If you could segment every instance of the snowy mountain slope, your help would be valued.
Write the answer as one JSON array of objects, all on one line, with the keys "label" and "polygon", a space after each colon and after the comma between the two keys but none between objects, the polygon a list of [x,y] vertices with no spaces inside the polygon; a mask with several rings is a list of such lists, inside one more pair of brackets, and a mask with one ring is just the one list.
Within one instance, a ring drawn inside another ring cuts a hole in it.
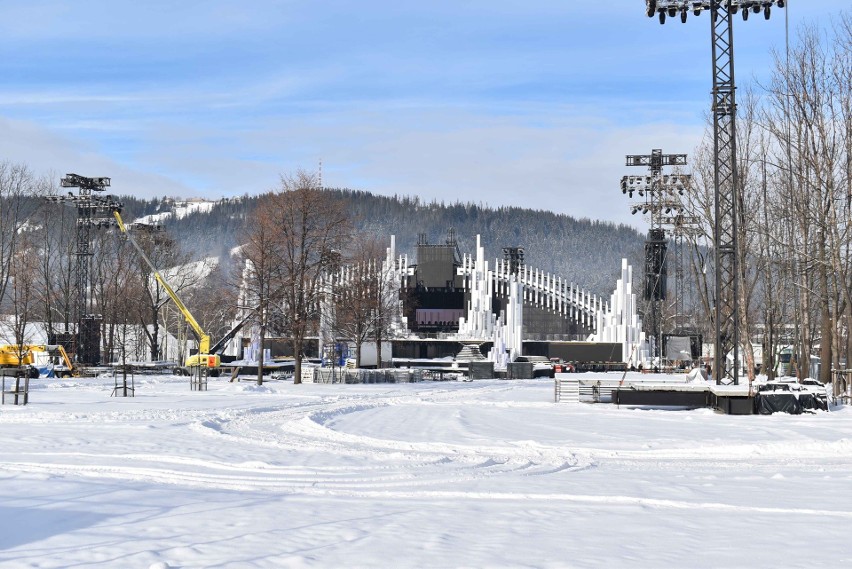
[{"label": "snowy mountain slope", "polygon": [[[397,251],[408,254],[413,263],[421,233],[432,244],[445,243],[450,229],[454,229],[461,252],[474,252],[477,233],[481,235],[488,259],[503,258],[503,247],[524,247],[527,265],[558,275],[596,294],[608,296],[618,275],[623,257],[627,257],[637,268],[643,264],[643,237],[633,228],[532,209],[512,208],[491,208],[470,204],[422,203],[416,198],[382,196],[346,190],[327,190],[349,214],[355,228],[390,243],[390,235],[396,235]],[[238,198],[205,202],[161,201],[156,204],[157,212],[152,214],[153,204],[133,202],[133,210],[139,212],[138,222],[159,223],[195,258],[214,256],[224,259],[238,245],[252,223],[259,198],[255,195]]]},{"label": "snowy mountain slope", "polygon": [[188,214],[199,212],[204,213],[209,212],[215,207],[216,202],[196,199],[189,201],[175,201],[170,210],[158,213],[145,215],[133,220],[131,224],[141,224],[160,225],[171,219],[175,219],[179,220],[185,218]]}]

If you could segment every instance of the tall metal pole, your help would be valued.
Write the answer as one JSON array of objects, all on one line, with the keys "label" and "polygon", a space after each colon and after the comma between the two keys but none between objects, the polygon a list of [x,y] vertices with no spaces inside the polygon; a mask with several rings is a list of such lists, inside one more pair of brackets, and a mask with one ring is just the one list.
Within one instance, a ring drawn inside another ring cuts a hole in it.
[{"label": "tall metal pole", "polygon": [[110,186],[110,177],[86,177],[75,174],[67,174],[60,182],[62,188],[78,188],[78,194],[47,196],[48,201],[72,203],[77,209],[76,230],[76,249],[75,282],[77,289],[74,309],[77,326],[73,349],[77,363],[100,364],[100,335],[99,330],[100,316],[93,314],[94,304],[90,295],[91,234],[93,228],[104,227],[112,223],[110,218],[112,209],[120,208],[120,204],[114,200],[112,196],[99,196],[92,192],[101,192]]},{"label": "tall metal pole", "polygon": [[[714,237],[716,275],[715,332],[714,377],[717,384],[731,382],[738,385],[739,328],[738,215],[739,191],[736,158],[736,113],[732,19],[730,10],[726,2],[714,1],[711,6],[711,17],[713,76],[714,175],[715,220]],[[732,355],[733,361],[729,364],[728,355]]]},{"label": "tall metal pole", "polygon": [[675,195],[683,195],[692,176],[678,174],[662,175],[663,166],[685,166],[687,162],[687,154],[663,154],[661,149],[653,149],[650,155],[627,155],[626,166],[648,166],[649,176],[623,176],[621,182],[622,192],[632,198],[634,192],[645,198],[645,203],[631,205],[632,213],[650,214],[651,226],[645,245],[645,276],[644,299],[650,303],[651,314],[650,331],[655,343],[652,355],[659,357],[659,363],[662,364],[664,358],[663,341],[663,314],[662,303],[667,297],[667,242],[664,224],[670,219],[663,214],[679,213],[682,208],[681,200]]},{"label": "tall metal pole", "polygon": [[[749,14],[763,12],[765,19],[769,19],[772,6],[784,8],[785,0],[646,0],[646,14],[650,17],[658,15],[661,23],[679,13],[684,23],[690,10],[697,15],[706,10],[710,10],[713,72],[712,108],[714,133],[714,215],[715,284],[716,294],[714,314],[715,328],[714,378],[717,383],[739,383],[739,298],[738,235],[740,194],[736,158],[736,114],[732,15],[742,10],[743,20],[748,19]],[[729,365],[729,355],[733,358]]]},{"label": "tall metal pole", "polygon": [[90,250],[92,221],[92,204],[91,200],[92,192],[91,188],[86,186],[80,186],[79,191],[78,213],[76,224],[76,248],[75,253],[76,259],[75,272],[77,291],[77,297],[75,305],[75,318],[78,324],[78,347],[82,341],[79,336],[83,336],[84,319],[89,313],[88,295],[90,282],[89,275],[92,254]]}]

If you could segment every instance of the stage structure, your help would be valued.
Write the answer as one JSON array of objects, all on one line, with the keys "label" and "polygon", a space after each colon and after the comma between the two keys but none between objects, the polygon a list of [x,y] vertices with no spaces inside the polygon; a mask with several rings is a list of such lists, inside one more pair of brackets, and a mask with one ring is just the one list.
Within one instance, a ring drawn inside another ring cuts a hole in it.
[{"label": "stage structure", "polygon": [[622,259],[621,278],[618,279],[615,290],[611,296],[608,307],[598,312],[597,332],[589,339],[592,341],[621,343],[623,362],[636,366],[648,361],[651,355],[643,330],[643,324],[638,315],[636,295],[633,291],[633,269],[628,264],[627,259]]},{"label": "stage structure", "polygon": [[[523,354],[523,342],[566,341],[563,337],[541,338],[535,327],[549,318],[582,333],[574,334],[574,341],[589,342],[589,333],[598,332],[594,337],[604,338],[599,329],[601,325],[614,326],[617,319],[606,317],[614,310],[604,300],[558,277],[523,264],[520,247],[508,248],[504,259],[495,259],[493,265],[486,261],[481,236],[477,236],[475,255],[460,254],[452,232],[446,244],[430,245],[422,235],[419,241],[417,263],[410,263],[407,255],[397,255],[394,236],[381,263],[370,263],[365,267],[342,266],[324,275],[321,285],[317,334],[322,355],[325,345],[341,340],[335,337],[335,303],[341,296],[340,291],[353,286],[366,269],[384,297],[382,329],[386,340],[425,339],[473,344],[492,344],[487,358],[499,370]],[[620,318],[627,318],[617,332],[606,333],[607,342],[622,342],[624,362],[641,362],[648,354],[639,347],[643,340],[632,294],[632,268],[621,280],[613,299]],[[249,292],[243,287],[239,301],[241,305],[253,305]],[[423,327],[439,323],[443,331],[423,332]],[[416,302],[436,302],[435,305],[420,305]],[[248,330],[242,343],[252,338]],[[463,304],[456,309],[458,298],[463,298]],[[529,314],[540,317],[530,321]],[[413,314],[421,321],[411,321]]]},{"label": "stage structure", "polygon": [[[469,340],[493,340],[493,347],[486,358],[493,362],[496,368],[505,369],[506,364],[513,361],[522,354],[523,314],[523,285],[519,280],[517,271],[520,267],[510,259],[498,262],[497,271],[502,278],[498,278],[488,267],[481,241],[481,237],[477,234],[477,241],[475,261],[466,255],[458,274],[464,277],[464,287],[469,293],[470,299],[467,304],[466,316],[459,319],[458,339]],[[495,286],[502,289],[503,295],[509,298],[507,309],[498,315],[493,312],[492,304],[495,293]]]},{"label": "stage structure", "polygon": [[91,262],[91,237],[93,229],[105,228],[114,226],[113,211],[121,211],[122,205],[110,195],[97,195],[111,185],[109,177],[86,177],[70,173],[60,180],[62,188],[78,188],[78,194],[69,191],[67,195],[45,197],[47,201],[67,203],[75,207],[77,212],[76,227],[76,251],[75,282],[77,289],[74,311],[77,328],[71,348],[78,363],[89,365],[99,365],[101,360],[100,347],[100,333],[101,315],[95,313],[91,296],[90,268]]},{"label": "stage structure", "polygon": [[646,0],[646,13],[650,18],[657,14],[661,24],[665,22],[667,13],[671,18],[679,14],[685,24],[689,10],[698,15],[709,9],[710,15],[713,78],[712,105],[714,136],[714,186],[715,220],[714,229],[715,271],[715,345],[713,373],[717,383],[739,383],[739,290],[740,282],[738,252],[738,226],[740,218],[738,192],[738,180],[736,142],[736,108],[734,67],[733,16],[741,9],[744,22],[748,19],[750,11],[755,14],[763,13],[765,19],[769,19],[773,5],[784,9],[785,0]]},{"label": "stage structure", "polygon": [[499,369],[522,354],[522,341],[528,340],[538,332],[535,326],[547,324],[548,319],[567,322],[586,331],[594,329],[599,311],[606,310],[605,302],[600,298],[559,277],[523,264],[523,249],[519,247],[503,248],[504,259],[495,259],[493,265],[486,261],[484,247],[478,234],[475,255],[464,254],[456,273],[461,279],[459,285],[465,296],[464,316],[458,319],[457,334],[447,334],[446,338],[461,341],[493,342],[493,347],[487,358]]}]

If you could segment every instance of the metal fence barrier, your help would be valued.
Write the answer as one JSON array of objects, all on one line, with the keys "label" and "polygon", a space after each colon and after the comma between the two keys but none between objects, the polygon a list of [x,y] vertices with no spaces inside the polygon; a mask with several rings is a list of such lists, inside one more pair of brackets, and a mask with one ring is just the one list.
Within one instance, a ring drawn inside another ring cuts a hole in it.
[{"label": "metal fence barrier", "polygon": [[[314,383],[339,384],[368,384],[391,383],[409,383],[424,381],[424,370],[416,369],[362,369],[328,368],[315,367],[311,368]],[[307,380],[303,370],[303,381]]]}]

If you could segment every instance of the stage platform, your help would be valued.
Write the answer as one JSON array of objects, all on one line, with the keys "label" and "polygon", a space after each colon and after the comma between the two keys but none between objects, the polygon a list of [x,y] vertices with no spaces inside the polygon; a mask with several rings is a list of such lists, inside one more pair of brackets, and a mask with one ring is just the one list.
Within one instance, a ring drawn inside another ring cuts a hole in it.
[{"label": "stage platform", "polygon": [[723,413],[738,415],[754,413],[754,398],[749,394],[747,385],[732,386],[718,385],[705,381],[687,382],[684,375],[674,375],[650,377],[646,375],[638,377],[632,373],[623,379],[617,376],[587,378],[570,374],[558,374],[557,381],[577,382],[578,387],[579,401],[591,403],[613,403],[617,405],[674,408],[712,408]]},{"label": "stage platform", "polygon": [[711,408],[726,414],[737,415],[750,415],[754,413],[754,398],[748,394],[748,388],[742,389],[737,386],[695,385],[677,385],[673,384],[665,385],[646,385],[641,384],[618,387],[612,394],[613,402],[619,405],[627,405],[696,408],[706,407]]}]

